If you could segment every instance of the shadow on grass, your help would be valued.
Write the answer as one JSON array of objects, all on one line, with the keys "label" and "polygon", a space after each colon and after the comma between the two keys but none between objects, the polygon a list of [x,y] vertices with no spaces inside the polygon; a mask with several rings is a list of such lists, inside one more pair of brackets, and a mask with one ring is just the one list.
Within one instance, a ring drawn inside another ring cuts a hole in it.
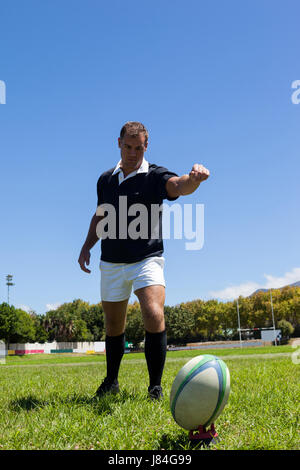
[{"label": "shadow on grass", "polygon": [[46,406],[50,403],[45,400],[40,400],[34,396],[32,395],[28,395],[28,396],[19,398],[10,402],[9,408],[13,410],[14,411],[21,411],[21,409],[29,411],[38,408]]},{"label": "shadow on grass", "polygon": [[182,433],[180,434],[175,436],[173,435],[169,435],[165,434],[160,438],[158,449],[161,450],[183,450],[190,449],[189,439],[188,438],[188,434],[184,434]]},{"label": "shadow on grass", "polygon": [[47,406],[58,407],[62,405],[68,405],[72,406],[81,405],[86,405],[93,408],[95,412],[99,414],[107,413],[109,414],[113,412],[115,406],[121,404],[125,403],[130,400],[136,400],[140,398],[136,395],[138,394],[128,392],[124,390],[117,394],[108,394],[102,397],[91,396],[75,394],[63,397],[59,395],[53,395],[47,400],[42,400],[31,394],[27,396],[23,396],[10,402],[9,408],[14,411],[21,412],[22,410],[31,411],[39,408],[43,408]]},{"label": "shadow on grass", "polygon": [[188,431],[184,431],[180,434],[175,436],[165,434],[160,438],[158,450],[186,450],[193,451],[191,450],[197,451],[201,450],[201,451],[210,449],[210,446],[204,445],[198,441],[193,442],[189,438]]}]

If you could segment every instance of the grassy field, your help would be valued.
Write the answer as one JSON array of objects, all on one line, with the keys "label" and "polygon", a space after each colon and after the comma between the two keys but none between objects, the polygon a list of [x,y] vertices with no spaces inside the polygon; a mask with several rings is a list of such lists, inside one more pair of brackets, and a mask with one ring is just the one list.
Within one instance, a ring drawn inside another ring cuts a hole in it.
[{"label": "grassy field", "polygon": [[[90,354],[90,355],[74,353],[59,353],[57,354],[37,354],[8,356],[5,361],[5,365],[38,365],[66,363],[79,363],[104,362],[105,360],[105,354]],[[180,357],[190,358],[200,354],[211,354],[224,357],[235,355],[273,354],[284,353],[291,353],[295,351],[289,344],[284,346],[279,346],[238,348],[218,349],[212,349],[176,351],[171,351],[167,353],[169,358]],[[125,355],[126,360],[135,360],[138,358],[144,358],[143,352]]]},{"label": "grassy field", "polygon": [[[164,398],[160,403],[148,401],[147,388],[148,376],[143,353],[125,355],[121,366],[119,379],[121,391],[120,395],[105,397],[94,403],[92,396],[105,375],[105,356],[72,356],[51,355],[8,357],[5,365],[0,365],[0,449],[56,449],[163,450],[190,450],[187,431],[180,428],[173,419],[169,407],[169,394],[172,383],[179,369],[192,357],[202,353],[198,350],[168,352],[163,380]],[[220,437],[220,442],[210,448],[223,450],[254,449],[276,449],[299,450],[299,426],[300,366],[292,362],[290,353],[294,351],[289,345],[280,347],[218,350],[205,350],[203,354],[214,354],[225,359],[231,373],[231,392],[228,403],[215,425]]]}]

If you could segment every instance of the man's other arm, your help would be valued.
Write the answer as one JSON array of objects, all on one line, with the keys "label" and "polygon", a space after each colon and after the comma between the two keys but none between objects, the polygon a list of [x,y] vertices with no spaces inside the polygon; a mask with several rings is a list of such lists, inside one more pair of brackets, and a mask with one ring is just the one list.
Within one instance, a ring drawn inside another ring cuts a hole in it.
[{"label": "man's other arm", "polygon": [[97,235],[96,230],[97,225],[103,217],[104,216],[97,216],[95,212],[92,218],[90,224],[88,233],[85,241],[82,247],[79,257],[78,262],[80,266],[80,267],[84,272],[88,273],[92,272],[86,267],[86,265],[88,266],[90,262],[90,251],[93,246],[97,243],[99,239]]}]

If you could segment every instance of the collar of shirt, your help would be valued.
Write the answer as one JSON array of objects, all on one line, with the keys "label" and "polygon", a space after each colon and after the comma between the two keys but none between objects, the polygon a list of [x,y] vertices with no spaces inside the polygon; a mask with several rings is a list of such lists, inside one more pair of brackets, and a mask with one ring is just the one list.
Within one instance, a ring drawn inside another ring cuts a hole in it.
[{"label": "collar of shirt", "polygon": [[120,168],[121,160],[119,161],[112,174],[113,175],[118,174],[119,185],[124,181],[129,178],[134,176],[139,173],[147,173],[149,169],[149,163],[144,157],[141,165],[138,169],[134,171],[129,174],[124,178],[124,174],[121,167]]}]

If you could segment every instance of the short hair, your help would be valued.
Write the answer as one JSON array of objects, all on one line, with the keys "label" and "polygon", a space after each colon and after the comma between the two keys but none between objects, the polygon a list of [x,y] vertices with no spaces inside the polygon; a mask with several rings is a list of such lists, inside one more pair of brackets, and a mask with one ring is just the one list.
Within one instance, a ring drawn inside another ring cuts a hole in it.
[{"label": "short hair", "polygon": [[120,132],[120,137],[122,140],[125,135],[136,136],[140,134],[140,133],[144,134],[145,138],[145,143],[149,142],[148,141],[148,137],[149,135],[147,130],[143,124],[139,122],[131,121],[127,121],[123,126]]}]

